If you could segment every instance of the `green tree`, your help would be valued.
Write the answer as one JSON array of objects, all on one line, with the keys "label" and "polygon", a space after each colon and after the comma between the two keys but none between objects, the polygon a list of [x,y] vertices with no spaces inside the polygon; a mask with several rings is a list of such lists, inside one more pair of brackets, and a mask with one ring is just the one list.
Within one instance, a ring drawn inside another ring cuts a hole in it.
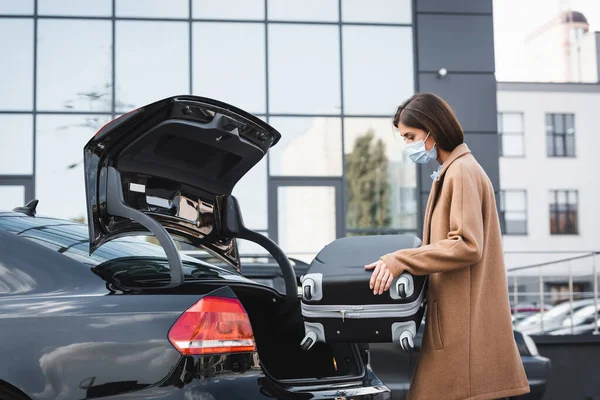
[{"label": "green tree", "polygon": [[79,215],[81,216],[70,218],[73,221],[81,223],[86,223],[87,221],[86,217],[82,215]]},{"label": "green tree", "polygon": [[352,229],[379,228],[386,228],[391,226],[391,217],[389,208],[391,191],[388,179],[388,159],[386,155],[385,143],[380,139],[375,139],[374,133],[371,129],[356,139],[352,152],[345,157],[348,201],[347,220],[348,228]]}]

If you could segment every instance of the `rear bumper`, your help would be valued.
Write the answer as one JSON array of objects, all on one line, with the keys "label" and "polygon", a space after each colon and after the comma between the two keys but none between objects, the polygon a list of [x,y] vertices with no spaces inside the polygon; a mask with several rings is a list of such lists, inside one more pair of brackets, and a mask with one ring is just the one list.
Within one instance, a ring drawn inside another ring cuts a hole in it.
[{"label": "rear bumper", "polygon": [[349,398],[357,400],[391,400],[390,390],[386,386],[372,387],[362,387],[320,390],[315,388],[298,389],[292,390],[275,387],[268,383],[261,373],[252,374],[226,377],[204,381],[194,381],[181,388],[175,387],[154,387],[113,397],[111,399],[138,399],[179,400],[198,399],[207,400],[267,400],[279,399],[302,400],[306,399],[317,400],[331,400],[343,398]]},{"label": "rear bumper", "polygon": [[519,400],[541,400],[544,396],[547,386],[547,382],[549,378],[551,369],[551,362],[548,358],[539,356],[522,356],[522,359],[530,386],[530,393],[518,397]]},{"label": "rear bumper", "polygon": [[261,369],[250,369],[243,372],[223,371],[213,375],[199,378],[175,379],[186,373],[177,367],[173,372],[171,378],[161,384],[133,392],[125,393],[118,396],[110,396],[109,399],[136,399],[181,400],[198,399],[207,400],[266,400],[279,399],[302,400],[306,399],[317,400],[336,400],[342,398],[361,400],[391,400],[391,394],[389,389],[375,377],[369,369],[363,381],[351,384],[329,384],[321,383],[317,386],[306,384],[295,386],[283,386],[266,377]]}]

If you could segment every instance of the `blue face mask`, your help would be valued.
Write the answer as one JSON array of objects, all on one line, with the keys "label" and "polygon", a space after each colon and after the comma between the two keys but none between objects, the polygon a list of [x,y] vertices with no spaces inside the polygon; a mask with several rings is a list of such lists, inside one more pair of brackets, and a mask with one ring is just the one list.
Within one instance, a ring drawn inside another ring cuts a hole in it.
[{"label": "blue face mask", "polygon": [[435,144],[432,149],[428,151],[425,146],[425,142],[429,136],[429,132],[425,139],[410,144],[405,147],[405,154],[414,162],[423,164],[427,163],[432,160],[437,160],[437,150]]}]

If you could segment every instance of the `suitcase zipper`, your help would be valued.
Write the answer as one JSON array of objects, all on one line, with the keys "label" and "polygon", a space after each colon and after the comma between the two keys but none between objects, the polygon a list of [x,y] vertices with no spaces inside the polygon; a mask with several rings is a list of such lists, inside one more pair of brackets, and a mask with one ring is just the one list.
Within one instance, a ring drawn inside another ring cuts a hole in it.
[{"label": "suitcase zipper", "polygon": [[401,305],[397,304],[371,305],[315,305],[302,303],[302,315],[309,318],[337,318],[341,315],[342,323],[346,318],[351,319],[386,318],[400,318],[409,317],[415,314],[421,306],[423,299],[424,291],[422,290],[418,299],[411,303]]}]

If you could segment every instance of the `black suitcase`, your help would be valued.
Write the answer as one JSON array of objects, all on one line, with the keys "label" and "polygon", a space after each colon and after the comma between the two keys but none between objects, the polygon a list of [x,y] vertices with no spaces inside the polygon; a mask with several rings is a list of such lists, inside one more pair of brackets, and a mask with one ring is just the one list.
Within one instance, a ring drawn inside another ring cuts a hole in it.
[{"label": "black suitcase", "polygon": [[394,280],[389,290],[380,295],[374,295],[369,286],[372,270],[366,270],[364,266],[378,260],[380,256],[400,249],[420,247],[421,242],[417,237],[406,235],[379,235],[373,236],[347,237],[335,240],[323,248],[311,263],[306,273],[302,278],[302,312],[305,328],[305,336],[301,344],[302,349],[308,350],[317,342],[350,342],[367,343],[398,342],[406,352],[414,347],[414,338],[423,318],[427,287],[427,276],[413,276],[407,273],[402,274]]}]

